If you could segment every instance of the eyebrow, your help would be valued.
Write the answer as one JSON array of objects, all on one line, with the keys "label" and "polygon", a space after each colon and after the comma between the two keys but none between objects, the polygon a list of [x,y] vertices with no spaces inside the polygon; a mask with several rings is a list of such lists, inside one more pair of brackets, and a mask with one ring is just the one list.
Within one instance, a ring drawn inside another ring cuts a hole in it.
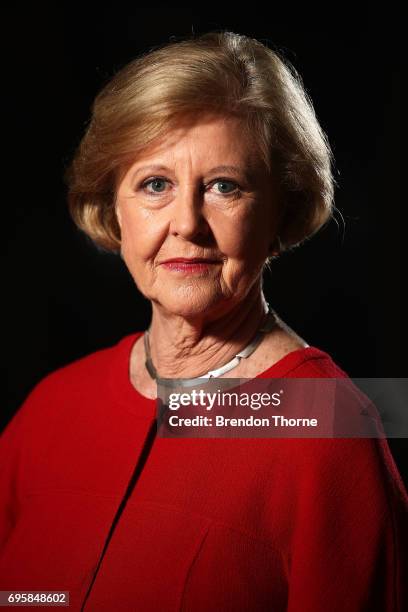
[{"label": "eyebrow", "polygon": [[[229,172],[236,175],[246,174],[245,170],[239,167],[231,165],[221,165],[213,168],[209,170],[206,174],[222,172]],[[145,170],[150,170],[159,172],[162,171],[172,171],[167,167],[162,165],[158,165],[152,164],[154,165],[150,165],[144,166],[137,168],[133,174],[133,177],[135,177],[141,172]]]}]

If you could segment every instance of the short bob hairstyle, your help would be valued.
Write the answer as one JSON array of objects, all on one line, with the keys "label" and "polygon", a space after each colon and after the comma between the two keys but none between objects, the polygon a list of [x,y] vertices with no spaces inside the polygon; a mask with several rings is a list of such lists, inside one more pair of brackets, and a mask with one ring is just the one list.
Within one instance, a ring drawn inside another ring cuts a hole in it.
[{"label": "short bob hairstyle", "polygon": [[107,250],[120,251],[120,230],[115,210],[116,189],[125,172],[143,150],[165,135],[168,130],[208,112],[240,117],[243,129],[259,147],[260,159],[270,171],[277,189],[280,215],[279,237],[280,251],[296,246],[311,236],[331,218],[333,207],[334,181],[331,168],[332,153],[326,136],[319,124],[311,102],[294,67],[278,53],[255,39],[227,31],[214,31],[205,34],[171,41],[140,56],[126,65],[104,86],[93,103],[91,120],[65,175],[68,186],[68,203],[72,219],[96,244]]}]

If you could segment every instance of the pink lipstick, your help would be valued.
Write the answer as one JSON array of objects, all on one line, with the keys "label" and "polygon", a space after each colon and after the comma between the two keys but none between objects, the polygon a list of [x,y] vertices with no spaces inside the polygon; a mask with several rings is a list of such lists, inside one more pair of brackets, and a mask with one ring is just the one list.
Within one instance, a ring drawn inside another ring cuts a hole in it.
[{"label": "pink lipstick", "polygon": [[163,261],[161,265],[168,270],[175,272],[180,272],[190,274],[194,274],[208,272],[213,267],[220,264],[220,260],[200,258],[174,258]]}]

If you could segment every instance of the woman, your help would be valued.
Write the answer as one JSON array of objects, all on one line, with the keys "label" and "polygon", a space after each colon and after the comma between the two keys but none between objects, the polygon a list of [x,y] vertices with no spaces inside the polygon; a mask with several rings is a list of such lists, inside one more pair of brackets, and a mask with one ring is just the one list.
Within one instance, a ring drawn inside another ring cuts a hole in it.
[{"label": "woman", "polygon": [[262,290],[262,269],[284,250],[293,248],[315,233],[331,217],[333,194],[330,149],[295,70],[257,40],[227,32],[216,32],[162,46],[128,64],[116,75],[96,98],[92,119],[68,173],[70,210],[76,222],[99,246],[120,252],[139,290],[153,304],[149,332],[137,332],[44,378],[35,388],[3,434],[0,445],[2,506],[0,541],[0,589],[68,592],[73,610],[266,610],[313,611],[402,610],[405,603],[407,495],[384,439],[164,439],[156,436],[155,403],[158,379],[189,379],[204,376],[259,378],[347,378],[328,354],[299,338],[267,305]]}]

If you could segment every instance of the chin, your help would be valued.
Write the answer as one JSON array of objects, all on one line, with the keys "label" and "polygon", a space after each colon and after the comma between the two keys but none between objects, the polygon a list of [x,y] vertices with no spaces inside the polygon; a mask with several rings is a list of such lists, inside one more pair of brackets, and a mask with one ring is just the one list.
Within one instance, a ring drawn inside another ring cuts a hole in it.
[{"label": "chin", "polygon": [[163,291],[153,300],[157,303],[169,313],[187,318],[197,317],[205,314],[208,315],[209,311],[216,311],[225,300],[225,296],[213,288],[197,287],[197,285],[183,285],[172,289],[165,293]]}]

